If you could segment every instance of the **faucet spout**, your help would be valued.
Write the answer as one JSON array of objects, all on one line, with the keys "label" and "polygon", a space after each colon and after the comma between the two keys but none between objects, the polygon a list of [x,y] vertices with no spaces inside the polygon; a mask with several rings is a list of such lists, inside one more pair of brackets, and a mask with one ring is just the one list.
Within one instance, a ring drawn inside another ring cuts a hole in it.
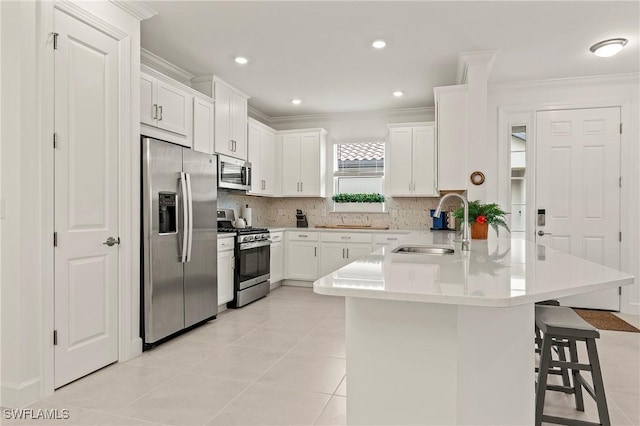
[{"label": "faucet spout", "polygon": [[456,193],[450,193],[445,195],[441,198],[439,203],[434,214],[436,217],[441,215],[442,207],[445,200],[452,197],[458,198],[462,201],[464,209],[464,217],[462,227],[462,247],[461,247],[463,251],[470,251],[469,224],[468,225],[469,218],[469,211],[468,200],[463,196]]}]

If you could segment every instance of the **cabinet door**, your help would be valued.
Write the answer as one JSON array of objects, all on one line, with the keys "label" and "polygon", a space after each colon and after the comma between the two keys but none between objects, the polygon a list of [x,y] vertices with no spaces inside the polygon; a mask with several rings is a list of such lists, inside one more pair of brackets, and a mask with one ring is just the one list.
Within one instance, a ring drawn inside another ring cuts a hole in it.
[{"label": "cabinet door", "polygon": [[300,139],[300,134],[286,134],[282,136],[282,196],[293,195],[295,196],[300,195],[299,185],[300,181],[300,168],[301,162]]},{"label": "cabinet door", "polygon": [[270,279],[271,283],[276,283],[282,280],[284,276],[284,246],[282,242],[277,243],[273,243],[270,248],[271,253],[270,266]]},{"label": "cabinet door", "polygon": [[417,196],[425,196],[436,195],[436,187],[435,183],[436,173],[435,140],[435,133],[433,125],[425,127],[418,127],[413,129],[413,168],[413,194]]},{"label": "cabinet door", "polygon": [[267,195],[275,195],[275,134],[268,132],[263,132],[261,139],[261,175],[263,182],[264,180],[262,194]]},{"label": "cabinet door", "polygon": [[300,190],[300,194],[306,196],[320,196],[320,190],[322,182],[320,182],[321,177],[320,168],[320,135],[316,133],[302,133],[300,140],[300,179],[301,185]]},{"label": "cabinet door", "polygon": [[290,241],[288,246],[287,255],[288,272],[287,277],[290,279],[313,281],[317,279],[318,257],[317,243],[313,242],[294,241]]},{"label": "cabinet door", "polygon": [[324,276],[337,270],[346,264],[346,251],[345,244],[341,243],[322,242],[320,248],[320,259],[319,276]]},{"label": "cabinet door", "polygon": [[233,250],[218,251],[218,305],[222,305],[225,304],[233,299],[234,274],[234,265],[235,259]]},{"label": "cabinet door", "polygon": [[161,81],[157,80],[156,89],[158,108],[158,127],[184,136],[189,136],[192,124],[190,120],[190,108],[192,104],[192,96],[176,87]]},{"label": "cabinet door", "polygon": [[389,194],[393,196],[412,196],[412,128],[399,128],[397,129],[391,129],[390,136],[388,181],[389,183]]},{"label": "cabinet door", "polygon": [[214,150],[213,143],[214,133],[214,107],[213,102],[198,97],[194,97],[193,110],[193,149],[202,152],[209,154],[213,154]]},{"label": "cabinet door", "polygon": [[234,141],[233,150],[233,157],[247,160],[247,100],[243,97],[232,92],[230,99],[230,139]]},{"label": "cabinet door", "polygon": [[142,73],[140,75],[140,122],[146,124],[154,126],[157,126],[157,105],[155,101],[155,97],[154,92],[156,81],[154,78]]},{"label": "cabinet door", "polygon": [[251,164],[251,194],[263,194],[263,175],[262,177],[263,162],[261,156],[261,146],[262,130],[257,126],[252,123],[248,124],[248,160]]},{"label": "cabinet door", "polygon": [[346,254],[346,264],[347,264],[371,254],[372,250],[372,244],[345,244]]},{"label": "cabinet door", "polygon": [[232,145],[231,140],[230,126],[231,102],[231,91],[226,87],[217,83],[215,85],[215,133],[214,141],[216,153],[232,156],[234,155],[231,149]]}]

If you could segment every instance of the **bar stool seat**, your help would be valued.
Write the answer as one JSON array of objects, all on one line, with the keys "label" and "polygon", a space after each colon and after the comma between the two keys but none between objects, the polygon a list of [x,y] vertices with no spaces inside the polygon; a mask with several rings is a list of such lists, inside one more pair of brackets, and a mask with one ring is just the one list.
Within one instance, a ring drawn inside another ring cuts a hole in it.
[{"label": "bar stool seat", "polygon": [[[536,386],[536,415],[535,424],[540,425],[544,422],[568,425],[601,425],[610,426],[610,422],[601,371],[595,341],[599,336],[599,331],[581,318],[570,308],[555,306],[535,305],[535,321],[536,327],[543,335],[540,347],[540,365],[538,371],[538,380]],[[576,419],[543,415],[545,395],[547,390],[574,394],[577,411],[584,411],[583,388],[596,401],[599,417],[599,423],[588,422]],[[564,380],[563,386],[547,384],[548,375],[554,373],[554,369],[559,369],[563,374],[563,379],[568,371],[572,372],[573,385]],[[589,360],[589,364],[580,364],[578,359],[577,346],[577,341],[585,341]],[[588,383],[581,374],[581,371],[591,371],[593,386]],[[559,360],[553,360],[552,355],[552,347],[559,349],[563,353]],[[569,350],[569,362],[564,359],[564,350],[567,346]]]}]

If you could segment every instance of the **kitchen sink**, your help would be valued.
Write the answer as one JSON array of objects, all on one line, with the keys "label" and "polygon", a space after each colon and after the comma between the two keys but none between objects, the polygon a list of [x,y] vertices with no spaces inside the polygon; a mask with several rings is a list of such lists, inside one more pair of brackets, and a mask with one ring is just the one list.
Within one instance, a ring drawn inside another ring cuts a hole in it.
[{"label": "kitchen sink", "polygon": [[424,245],[404,245],[396,248],[392,250],[393,253],[412,254],[418,254],[441,255],[449,255],[454,253],[454,249],[449,247],[436,246]]}]

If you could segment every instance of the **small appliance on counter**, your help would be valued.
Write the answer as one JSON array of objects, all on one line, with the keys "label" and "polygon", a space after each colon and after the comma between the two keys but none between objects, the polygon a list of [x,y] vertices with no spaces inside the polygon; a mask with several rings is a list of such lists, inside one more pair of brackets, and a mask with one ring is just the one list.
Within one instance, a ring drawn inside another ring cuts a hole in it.
[{"label": "small appliance on counter", "polygon": [[308,222],[305,214],[303,214],[301,210],[297,208],[296,212],[297,226],[299,228],[308,228]]},{"label": "small appliance on counter", "polygon": [[431,209],[430,212],[430,216],[432,217],[433,223],[431,229],[432,230],[449,230],[447,218],[447,212],[442,211],[440,215],[439,216],[435,216],[435,209]]}]

